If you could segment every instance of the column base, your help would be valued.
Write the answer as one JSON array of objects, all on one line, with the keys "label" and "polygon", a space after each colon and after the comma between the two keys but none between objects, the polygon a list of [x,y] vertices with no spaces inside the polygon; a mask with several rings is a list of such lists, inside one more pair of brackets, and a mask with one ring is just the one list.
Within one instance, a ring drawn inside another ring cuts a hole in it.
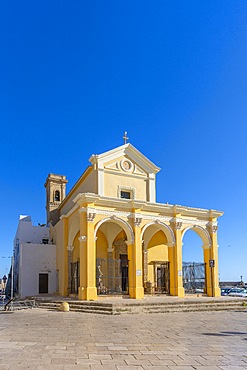
[{"label": "column base", "polygon": [[139,299],[143,299],[144,297],[144,289],[143,287],[139,287],[135,288],[135,287],[133,288],[129,288],[129,294],[130,298]]},{"label": "column base", "polygon": [[207,287],[207,295],[210,297],[220,297],[221,295],[221,291],[219,287],[217,287],[213,288],[213,293],[212,291],[212,287],[210,286],[211,287]]},{"label": "column base", "polygon": [[171,287],[170,290],[170,295],[175,296],[179,296],[177,297],[183,298],[185,296],[185,292],[183,287],[178,287],[180,288],[175,287]]},{"label": "column base", "polygon": [[221,295],[221,291],[219,287],[216,287],[214,290],[214,296],[216,297],[220,297]]},{"label": "column base", "polygon": [[97,295],[97,289],[94,287],[89,287],[85,288],[83,287],[79,287],[78,292],[78,299],[81,300],[97,300],[98,296]]}]

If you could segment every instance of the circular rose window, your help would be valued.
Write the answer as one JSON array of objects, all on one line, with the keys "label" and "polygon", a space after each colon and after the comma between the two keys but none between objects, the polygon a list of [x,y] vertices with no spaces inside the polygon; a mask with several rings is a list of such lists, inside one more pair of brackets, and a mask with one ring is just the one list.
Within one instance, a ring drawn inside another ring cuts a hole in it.
[{"label": "circular rose window", "polygon": [[121,162],[121,166],[124,171],[131,171],[133,166],[133,164],[128,160],[122,160]]}]

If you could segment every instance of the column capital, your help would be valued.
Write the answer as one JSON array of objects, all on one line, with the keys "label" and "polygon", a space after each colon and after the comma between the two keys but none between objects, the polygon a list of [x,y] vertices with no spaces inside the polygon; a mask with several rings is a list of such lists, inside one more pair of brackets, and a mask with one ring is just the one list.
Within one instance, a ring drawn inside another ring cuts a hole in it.
[{"label": "column capital", "polygon": [[89,222],[93,222],[96,215],[96,213],[94,212],[88,212],[87,215],[87,221]]},{"label": "column capital", "polygon": [[74,248],[74,246],[67,246],[67,250],[70,252],[73,252]]},{"label": "column capital", "polygon": [[211,225],[210,228],[210,232],[214,234],[215,233],[217,232],[218,228],[218,226],[216,225]]},{"label": "column capital", "polygon": [[209,223],[208,221],[207,227],[210,233],[215,234],[217,231],[218,230],[218,226],[216,221],[210,221]]},{"label": "column capital", "polygon": [[142,221],[142,217],[134,217],[134,226],[140,227]]},{"label": "column capital", "polygon": [[182,221],[176,221],[175,219],[174,224],[174,229],[177,230],[181,230],[183,224]]},{"label": "column capital", "polygon": [[175,243],[173,242],[169,242],[171,243],[167,243],[165,244],[169,247],[174,247],[175,245]]},{"label": "column capital", "polygon": [[81,242],[86,242],[87,240],[87,236],[81,236],[77,239]]}]

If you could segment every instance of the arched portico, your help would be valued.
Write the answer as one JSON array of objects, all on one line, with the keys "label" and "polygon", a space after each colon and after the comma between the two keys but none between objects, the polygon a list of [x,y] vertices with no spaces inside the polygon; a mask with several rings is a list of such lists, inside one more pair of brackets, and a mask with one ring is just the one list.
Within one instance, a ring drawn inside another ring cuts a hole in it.
[{"label": "arched portico", "polygon": [[145,225],[142,229],[141,233],[141,237],[143,244],[143,275],[144,287],[146,291],[170,293],[170,256],[169,249],[175,245],[175,239],[173,231],[170,226],[160,221],[156,220]]},{"label": "arched portico", "polygon": [[182,239],[183,242],[183,238],[186,232],[186,231],[191,230],[195,231],[201,239],[203,244],[202,245],[203,248],[208,248],[210,247],[212,243],[210,235],[208,231],[204,228],[198,225],[195,225],[187,227],[182,231],[181,235]]},{"label": "arched portico", "polygon": [[96,238],[98,229],[105,223],[110,223],[108,222],[114,223],[118,225],[125,231],[127,239],[126,241],[128,244],[132,244],[134,240],[134,234],[132,228],[129,223],[119,217],[113,216],[111,217],[104,218],[97,223],[95,227],[94,234],[94,238]]},{"label": "arched portico", "polygon": [[[167,243],[168,241],[169,245],[173,245],[175,243],[175,239],[173,231],[171,227],[164,223],[160,221],[156,220],[156,221],[151,222],[143,226],[141,233],[141,239],[144,240],[144,234],[149,227],[149,230],[152,225],[156,230],[162,230],[164,233],[167,239]],[[152,231],[151,232],[152,234]]]},{"label": "arched portico", "polygon": [[94,234],[96,241],[96,283],[98,295],[107,294],[105,295],[127,294],[129,290],[128,262],[130,258],[128,255],[128,249],[127,245],[133,238],[133,232],[129,224],[122,219],[115,217],[111,217],[103,219],[96,224]]},{"label": "arched portico", "polygon": [[[97,269],[97,259],[111,260],[125,258],[127,262],[125,266],[128,272],[129,293],[132,298],[142,298],[143,287],[147,289],[147,281],[155,284],[159,289],[158,279],[165,267],[169,266],[170,295],[184,296],[182,269],[182,243],[184,236],[188,230],[194,231],[200,238],[202,242],[204,260],[207,265],[206,271],[207,289],[208,295],[216,295],[220,293],[217,287],[217,229],[212,222],[204,226],[185,223],[179,221],[172,221],[168,224],[158,219],[147,223],[139,211],[131,217],[124,218],[115,215],[106,217],[97,216],[91,207],[90,212],[84,209],[68,221],[68,244],[66,248],[68,259],[67,279],[68,294],[72,276],[70,263],[75,262],[73,249],[76,246],[80,268],[80,285],[78,291],[78,298],[90,300],[96,299],[99,293],[98,284],[99,275]],[[117,268],[108,268],[109,264],[104,268],[103,275],[114,278]],[[213,271],[209,266],[211,259],[215,261],[216,267]],[[116,292],[116,284],[111,287],[107,284],[108,291]],[[119,286],[119,293],[123,287],[120,282]]]},{"label": "arched portico", "polygon": [[217,245],[217,236],[216,234],[217,228],[213,227],[209,223],[208,228],[197,225],[192,225],[182,230],[181,237],[182,241],[185,235],[188,230],[192,230],[200,237],[202,244],[201,246],[203,250],[203,261],[205,268],[205,283],[204,292],[209,296],[219,296],[220,294],[218,284],[218,261],[217,254],[218,256],[217,250],[218,246]]}]

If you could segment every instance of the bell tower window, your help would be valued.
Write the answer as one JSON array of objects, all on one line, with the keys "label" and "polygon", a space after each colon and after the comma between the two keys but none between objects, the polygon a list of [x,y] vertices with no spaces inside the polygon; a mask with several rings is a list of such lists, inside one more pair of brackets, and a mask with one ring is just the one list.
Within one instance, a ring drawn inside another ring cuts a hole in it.
[{"label": "bell tower window", "polygon": [[60,193],[57,189],[55,192],[54,200],[56,201],[60,201]]}]

